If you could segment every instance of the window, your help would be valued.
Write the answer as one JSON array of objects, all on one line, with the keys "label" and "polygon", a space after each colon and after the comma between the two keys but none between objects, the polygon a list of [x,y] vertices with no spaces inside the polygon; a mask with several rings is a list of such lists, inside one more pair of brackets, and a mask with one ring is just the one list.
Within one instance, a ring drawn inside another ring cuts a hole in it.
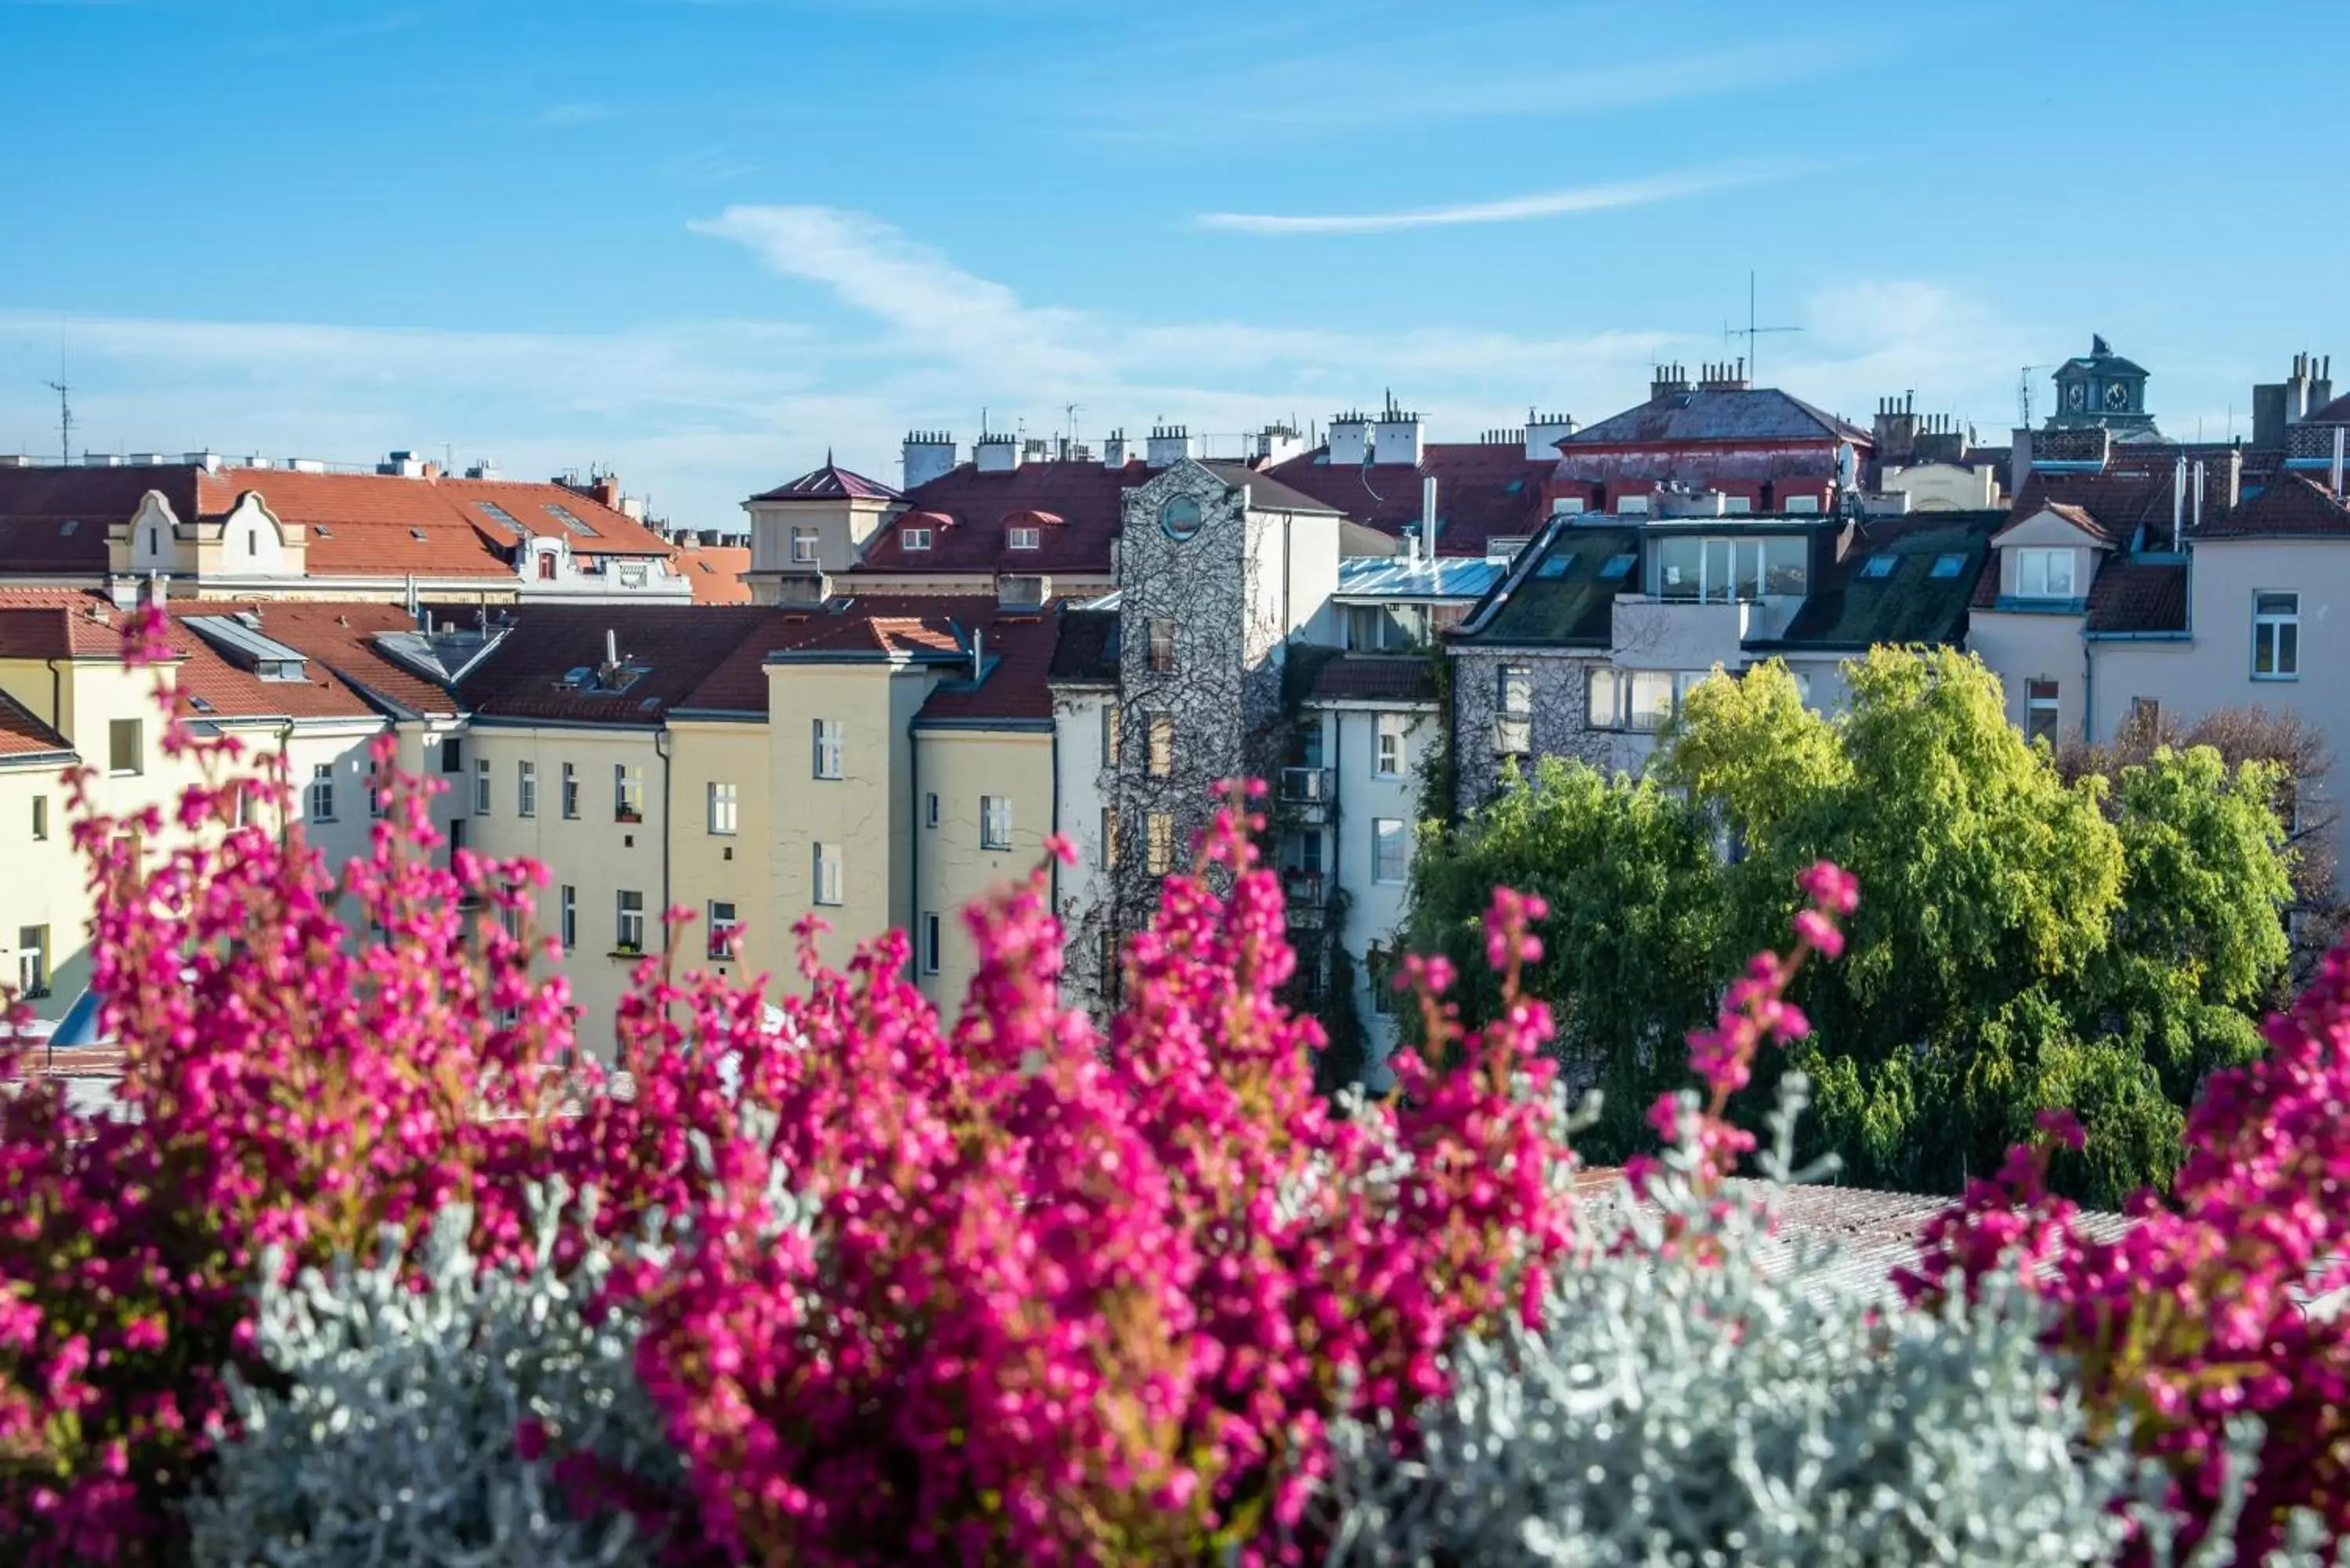
[{"label": "window", "polygon": [[616,764],[614,768],[615,795],[615,821],[632,824],[642,822],[644,803],[641,767],[627,764]]},{"label": "window", "polygon": [[1154,812],[1148,815],[1147,868],[1151,875],[1167,875],[1172,867],[1174,837],[1172,818],[1170,814]]},{"label": "window", "polygon": [[574,534],[588,537],[598,536],[595,530],[565,506],[554,504],[546,504],[544,509],[552,515],[567,529]]},{"label": "window", "polygon": [[1619,581],[1627,576],[1637,559],[1634,555],[1627,553],[1612,556],[1603,565],[1598,575],[1602,580]]},{"label": "window", "polygon": [[38,842],[47,841],[49,836],[48,823],[48,798],[45,794],[31,797],[31,835],[34,841]]},{"label": "window", "polygon": [[517,522],[508,511],[496,502],[489,501],[475,501],[474,506],[487,517],[507,531],[519,535],[522,531]]},{"label": "window", "polygon": [[1862,566],[1858,574],[1859,579],[1866,581],[1880,581],[1890,577],[1898,563],[1898,557],[1891,554],[1881,552],[1870,556]]},{"label": "window", "polygon": [[1966,557],[1963,554],[1947,553],[1937,556],[1929,572],[1929,577],[1937,580],[1955,578],[1960,575],[1964,567]]},{"label": "window", "polygon": [[1497,709],[1503,717],[1520,719],[1530,718],[1532,713],[1533,671],[1530,667],[1519,665],[1504,665],[1497,671]]},{"label": "window", "polygon": [[738,787],[733,783],[710,782],[706,787],[708,833],[717,836],[732,836],[738,832]]},{"label": "window", "polygon": [[934,792],[925,794],[925,825],[927,828],[935,829],[940,826],[941,816],[940,802],[938,794]]},{"label": "window", "polygon": [[1365,955],[1365,968],[1370,996],[1371,1012],[1376,1015],[1386,1016],[1393,1012],[1396,999],[1395,978],[1396,970],[1393,956],[1375,940]]},{"label": "window", "polygon": [[813,722],[812,775],[818,779],[837,780],[843,777],[843,764],[841,722],[836,720],[817,719]]},{"label": "window", "polygon": [[328,763],[315,764],[307,793],[307,805],[308,819],[314,823],[332,822],[334,815],[334,785],[332,765]]},{"label": "window", "polygon": [[449,824],[447,831],[447,844],[453,861],[453,857],[467,847],[467,820],[459,817]]},{"label": "window", "polygon": [[1383,713],[1377,716],[1377,743],[1375,777],[1400,777],[1405,770],[1407,715]]},{"label": "window", "polygon": [[20,927],[17,937],[17,987],[24,998],[36,999],[49,995],[48,927]]},{"label": "window", "polygon": [[983,795],[981,803],[981,845],[983,849],[1008,850],[1012,846],[1012,803],[1010,797],[1000,795]]},{"label": "window", "polygon": [[1763,596],[1801,597],[1806,590],[1809,544],[1801,537],[1742,538],[1679,536],[1663,539],[1657,547],[1657,597],[1669,601],[1748,602]]},{"label": "window", "polygon": [[2254,595],[2252,678],[2259,680],[2286,680],[2298,679],[2299,596],[2297,592],[2259,592]]},{"label": "window", "polygon": [[488,757],[476,758],[474,768],[473,811],[476,815],[485,815],[490,813],[492,805],[492,763]]},{"label": "window", "polygon": [[941,934],[941,922],[940,915],[934,912],[926,912],[922,915],[920,968],[922,974],[934,975],[940,972],[940,956]]},{"label": "window", "polygon": [[518,816],[525,818],[536,817],[536,763],[530,761],[518,761],[516,767],[516,808]]},{"label": "window", "polygon": [[373,819],[380,819],[385,815],[387,802],[380,771],[376,763],[370,758],[367,772],[367,793],[369,817]]},{"label": "window", "polygon": [[571,885],[563,885],[560,888],[559,920],[559,935],[562,947],[567,953],[577,946],[577,888]]},{"label": "window", "polygon": [[1277,864],[1284,872],[1318,875],[1323,869],[1324,834],[1317,828],[1286,830],[1283,835],[1277,852]]},{"label": "window", "polygon": [[553,581],[557,577],[557,563],[556,552],[549,550],[537,553],[536,560],[536,574],[539,580]]},{"label": "window", "polygon": [[730,960],[735,957],[734,936],[739,925],[734,902],[712,900],[707,904],[707,957],[719,960]]},{"label": "window", "polygon": [[1149,716],[1149,737],[1148,773],[1154,777],[1166,777],[1171,775],[1172,766],[1173,722],[1170,714],[1158,713]]},{"label": "window", "polygon": [[813,846],[812,859],[813,902],[818,905],[837,906],[843,902],[842,886],[843,878],[842,853],[839,846],[818,843]]},{"label": "window", "polygon": [[1428,639],[1428,618],[1425,607],[1408,605],[1347,606],[1345,635],[1348,649],[1359,651],[1406,651]]},{"label": "window", "polygon": [[1039,549],[1041,540],[1041,530],[1035,526],[1013,526],[1007,530],[1007,547],[1013,550],[1028,551]]},{"label": "window", "polygon": [[497,904],[497,918],[501,931],[510,939],[519,939],[522,929],[522,911],[518,904],[519,886],[512,882],[503,882],[502,887],[505,898]]},{"label": "window", "polygon": [[2033,679],[2027,682],[2027,692],[2025,732],[2027,740],[2047,739],[2053,745],[2057,738],[2060,708],[2059,700],[2059,683],[2054,680]]},{"label": "window", "polygon": [[643,894],[635,890],[620,890],[617,896],[617,909],[615,950],[623,953],[639,953],[644,950],[645,927]]},{"label": "window", "polygon": [[460,738],[452,737],[442,740],[440,750],[440,771],[444,774],[455,774],[463,771],[463,743]]},{"label": "window", "polygon": [[1119,711],[1114,700],[1102,710],[1101,742],[1101,764],[1104,769],[1113,768],[1118,764],[1119,745]]},{"label": "window", "polygon": [[929,527],[906,527],[900,529],[900,543],[903,549],[909,551],[927,551],[931,547],[932,533]]},{"label": "window", "polygon": [[1653,732],[1662,728],[1679,698],[1690,688],[1708,678],[1712,671],[1622,670],[1601,669],[1591,671],[1587,694],[1587,724],[1594,729]]},{"label": "window", "polygon": [[113,720],[109,725],[109,772],[117,775],[138,774],[143,772],[142,720]]},{"label": "window", "polygon": [[2158,700],[2147,697],[2133,697],[2130,703],[2127,729],[2151,739],[2158,732],[2160,715]]},{"label": "window", "polygon": [[577,819],[580,815],[580,786],[575,764],[566,763],[561,765],[561,813],[566,819]]},{"label": "window", "polygon": [[1101,813],[1100,825],[1100,864],[1103,868],[1115,868],[1118,864],[1118,820],[1117,812],[1111,808],[1104,808]]},{"label": "window", "polygon": [[2015,594],[2018,597],[2067,599],[2074,597],[2074,552],[2069,548],[2018,548],[2014,550]]},{"label": "window", "polygon": [[1407,825],[1402,819],[1373,819],[1373,879],[1377,884],[1399,885],[1406,882],[1409,859]]},{"label": "window", "polygon": [[1153,619],[1148,625],[1148,669],[1154,673],[1173,673],[1177,668],[1176,636],[1175,623],[1169,619]]},{"label": "window", "polygon": [[790,560],[795,564],[815,564],[817,559],[817,532],[812,527],[793,526],[790,535]]}]

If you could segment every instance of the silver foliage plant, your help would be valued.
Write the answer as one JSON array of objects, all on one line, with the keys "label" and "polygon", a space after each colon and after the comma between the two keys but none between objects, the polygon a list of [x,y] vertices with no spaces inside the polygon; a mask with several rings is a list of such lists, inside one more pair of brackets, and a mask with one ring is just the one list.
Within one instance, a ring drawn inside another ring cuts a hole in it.
[{"label": "silver foliage plant", "polygon": [[[1389,1432],[1357,1422],[1336,1429],[1333,1563],[1355,1564],[1803,1564],[1809,1568],[1924,1563],[2020,1566],[2109,1562],[2126,1529],[2112,1503],[2146,1484],[2121,1442],[2087,1443],[2077,1397],[2035,1340],[2036,1319],[2021,1293],[1929,1316],[1829,1272],[1832,1251],[1768,1239],[1770,1195],[1787,1179],[1800,1081],[1783,1093],[1760,1199],[1714,1202],[1692,1189],[1690,1157],[1670,1149],[1644,1205],[1623,1199],[1586,1208],[1580,1254],[1552,1282],[1544,1330],[1461,1344],[1451,1359],[1455,1390],[1423,1411],[1418,1443],[1401,1452]],[[1788,1253],[1782,1270],[1761,1266],[1770,1248]],[[1668,1223],[1682,1228],[1682,1245],[1665,1246]]]},{"label": "silver foliage plant", "polygon": [[[289,1285],[277,1284],[278,1260],[265,1261],[258,1297],[258,1349],[288,1383],[282,1394],[231,1380],[242,1436],[222,1446],[212,1487],[189,1502],[193,1561],[202,1568],[339,1568],[346,1564],[483,1568],[651,1568],[659,1547],[623,1513],[577,1520],[551,1478],[549,1460],[565,1453],[589,1452],[631,1475],[659,1481],[679,1477],[679,1463],[632,1370],[639,1324],[621,1310],[594,1321],[588,1310],[612,1268],[609,1250],[592,1247],[574,1267],[554,1266],[554,1238],[566,1197],[559,1186],[531,1193],[537,1234],[533,1265],[484,1270],[467,1244],[473,1216],[460,1205],[445,1210],[405,1269],[403,1235],[387,1231],[377,1262],[305,1271]],[[517,1449],[516,1430],[526,1418],[542,1423],[549,1436],[544,1458],[526,1461]]]}]

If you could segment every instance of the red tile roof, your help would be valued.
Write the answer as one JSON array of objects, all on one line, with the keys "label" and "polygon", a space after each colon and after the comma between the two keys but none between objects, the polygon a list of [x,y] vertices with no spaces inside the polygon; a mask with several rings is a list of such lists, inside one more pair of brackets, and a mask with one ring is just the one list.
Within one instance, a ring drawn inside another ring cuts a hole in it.
[{"label": "red tile roof", "polygon": [[1565,454],[1621,444],[1653,445],[1797,441],[1830,443],[1844,440],[1861,449],[1864,459],[1874,440],[1870,432],[1779,389],[1770,388],[1695,389],[1665,392],[1638,406],[1581,429],[1558,442]]},{"label": "red tile roof", "polygon": [[2106,525],[2084,507],[2073,504],[2051,501],[2042,510],[2061,519],[2089,536],[2101,541],[2111,541],[2112,535]]},{"label": "red tile roof", "polygon": [[[901,517],[876,534],[856,572],[972,574],[1002,571],[1109,575],[1114,544],[1122,525],[1122,493],[1149,478],[1149,469],[1139,459],[1118,469],[1073,460],[1025,462],[1011,472],[981,473],[968,462],[908,493],[906,498],[917,511],[936,514],[931,518]],[[1062,524],[1040,526],[1039,549],[1013,552],[1006,547],[1009,527],[1034,525],[1022,515],[1039,513],[1058,516]],[[900,528],[909,522],[933,530],[929,549],[908,551],[900,546]]]},{"label": "red tile roof", "polygon": [[899,499],[899,493],[890,486],[840,467],[828,456],[824,465],[773,489],[752,497],[753,501],[816,499],[822,498],[858,498],[887,501]]},{"label": "red tile roof", "polygon": [[2268,483],[2258,494],[2248,498],[2219,518],[2209,520],[2196,535],[2199,539],[2289,536],[2350,537],[2350,509],[2323,485],[2300,473],[2285,472]]},{"label": "red tile roof", "polygon": [[1433,476],[1438,482],[1436,554],[1482,557],[1493,536],[1532,536],[1548,514],[1544,485],[1557,465],[1551,460],[1528,460],[1520,445],[1469,443],[1430,443],[1417,469],[1400,464],[1373,465],[1367,469],[1328,464],[1326,447],[1273,466],[1268,472],[1274,479],[1392,537],[1421,517],[1424,479]]},{"label": "red tile roof", "polygon": [[1001,612],[989,606],[990,618],[972,628],[981,639],[985,673],[978,683],[950,679],[933,691],[916,717],[918,722],[1051,721],[1053,710],[1048,680],[1064,618],[1055,608],[1037,612]]},{"label": "red tile roof", "polygon": [[[460,682],[461,694],[473,712],[487,716],[649,725],[659,722],[671,707],[683,706],[707,677],[775,612],[754,607],[520,605],[508,610],[511,630]],[[640,667],[642,672],[618,692],[566,683],[570,670],[595,670],[604,659],[607,631],[616,634],[622,663]]]},{"label": "red tile roof", "polygon": [[123,618],[104,597],[85,589],[0,588],[0,658],[118,658],[122,650]]},{"label": "red tile roof", "polygon": [[65,737],[4,692],[0,691],[0,758],[13,759],[72,752],[71,744]]},{"label": "red tile roof", "polygon": [[[2122,447],[2105,470],[2095,472],[2032,471],[2010,509],[2011,521],[2022,521],[2045,509],[2060,509],[2058,514],[2097,537],[2126,547],[2143,528],[2146,546],[2169,545],[2177,452],[2168,447],[2151,453]],[[2223,504],[2210,488],[2210,480],[2207,471],[2206,509]],[[2191,517],[2191,489],[2187,504]]]},{"label": "red tile roof", "polygon": [[676,568],[690,584],[694,603],[704,605],[736,605],[751,603],[752,592],[743,578],[750,567],[750,548],[741,545],[692,545],[683,548]]},{"label": "red tile roof", "polygon": [[[172,641],[183,657],[175,673],[182,713],[203,717],[369,718],[380,711],[362,691],[363,682],[384,683],[397,670],[360,640],[377,631],[407,630],[412,624],[400,607],[377,604],[180,601],[169,606],[174,620]],[[183,624],[193,618],[251,616],[258,634],[306,654],[305,680],[298,681],[263,680]],[[450,707],[445,697],[428,683],[410,677],[442,711]]]},{"label": "red tile roof", "polygon": [[[160,492],[182,523],[223,516],[248,492],[257,492],[273,516],[306,534],[308,576],[512,576],[509,556],[520,534],[569,537],[574,552],[585,556],[671,556],[672,546],[642,524],[560,483],[295,471],[182,463],[132,468],[72,467],[0,469],[0,575],[99,574],[107,569],[107,527],[132,517],[148,491]],[[590,533],[567,526],[553,509],[561,508]]]}]

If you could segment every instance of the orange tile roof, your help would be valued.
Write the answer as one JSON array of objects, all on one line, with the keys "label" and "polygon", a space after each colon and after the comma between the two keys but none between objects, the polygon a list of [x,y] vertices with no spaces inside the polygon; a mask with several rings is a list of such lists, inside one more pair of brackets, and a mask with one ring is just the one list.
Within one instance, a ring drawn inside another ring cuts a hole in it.
[{"label": "orange tile roof", "polygon": [[72,753],[70,742],[62,735],[4,692],[0,692],[0,757],[10,759]]},{"label": "orange tile roof", "polygon": [[752,603],[751,589],[742,577],[750,568],[750,549],[741,545],[689,545],[683,548],[676,568],[688,579],[695,604],[733,605]]}]

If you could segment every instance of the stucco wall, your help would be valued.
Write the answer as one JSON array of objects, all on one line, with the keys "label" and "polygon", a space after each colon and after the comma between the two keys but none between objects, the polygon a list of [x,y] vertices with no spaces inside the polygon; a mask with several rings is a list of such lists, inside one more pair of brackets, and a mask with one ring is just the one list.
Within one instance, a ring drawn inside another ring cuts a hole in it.
[{"label": "stucco wall", "polygon": [[1970,617],[1968,645],[2002,680],[2009,722],[2020,729],[2026,728],[2029,681],[2034,679],[2054,680],[2058,684],[2058,740],[2085,732],[2086,656],[2082,637],[2083,617],[2073,613],[2043,613],[1976,609]]},{"label": "stucco wall", "polygon": [[[694,909],[699,919],[684,968],[706,970],[738,981],[790,971],[792,912],[774,906],[771,848],[774,839],[770,778],[774,746],[765,722],[671,719],[671,727],[674,806],[669,844],[674,903]],[[713,899],[732,903],[742,924],[736,960],[730,961],[708,956],[709,905]],[[732,784],[735,793],[735,831],[731,835],[712,833],[709,802],[712,784]]]},{"label": "stucco wall", "polygon": [[[922,792],[940,797],[939,826],[919,828],[921,853],[915,870],[914,920],[916,968],[920,987],[951,1017],[960,1006],[976,968],[976,951],[962,918],[962,909],[993,889],[1024,877],[1044,860],[1043,839],[1052,827],[1053,738],[1051,732],[922,729],[914,737]],[[988,795],[1009,798],[1012,816],[1008,849],[991,849],[983,843],[982,799]],[[922,949],[924,923],[931,914],[939,918],[940,937],[936,973],[925,972]]]}]

